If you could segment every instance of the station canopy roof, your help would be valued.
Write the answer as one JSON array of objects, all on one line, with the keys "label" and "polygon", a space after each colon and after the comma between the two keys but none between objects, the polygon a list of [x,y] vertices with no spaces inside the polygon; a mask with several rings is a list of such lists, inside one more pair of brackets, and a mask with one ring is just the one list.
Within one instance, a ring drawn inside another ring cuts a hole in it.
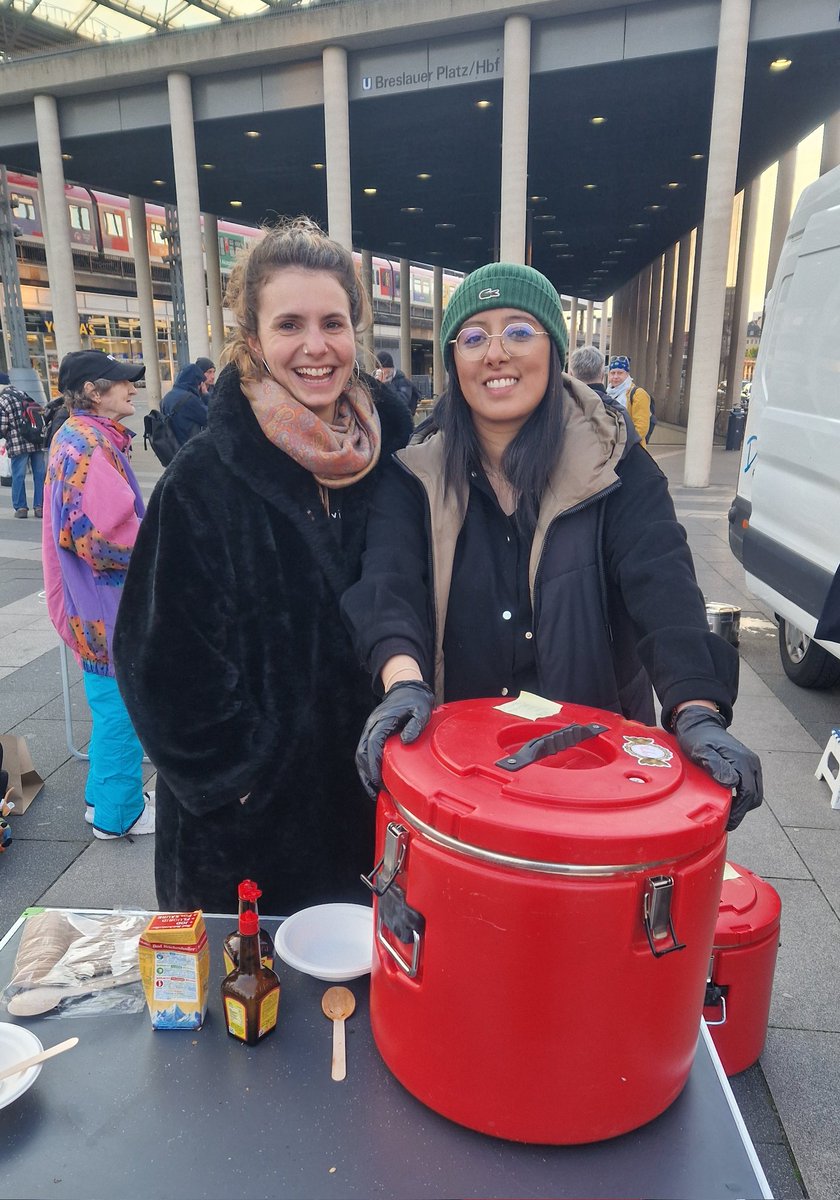
[{"label": "station canopy roof", "polygon": [[106,42],[186,29],[217,22],[241,19],[279,8],[304,8],[317,0],[6,0],[0,0],[0,59],[7,60],[51,48]]}]

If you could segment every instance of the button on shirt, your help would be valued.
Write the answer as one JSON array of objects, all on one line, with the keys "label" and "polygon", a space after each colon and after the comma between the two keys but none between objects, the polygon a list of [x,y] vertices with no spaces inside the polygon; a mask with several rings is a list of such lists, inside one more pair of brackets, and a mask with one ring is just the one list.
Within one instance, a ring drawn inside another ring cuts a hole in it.
[{"label": "button on shirt", "polygon": [[538,691],[528,576],[531,536],[517,526],[516,515],[505,515],[491,486],[480,466],[471,469],[468,507],[456,547],[444,635],[446,701],[482,696],[515,696],[521,690]]}]

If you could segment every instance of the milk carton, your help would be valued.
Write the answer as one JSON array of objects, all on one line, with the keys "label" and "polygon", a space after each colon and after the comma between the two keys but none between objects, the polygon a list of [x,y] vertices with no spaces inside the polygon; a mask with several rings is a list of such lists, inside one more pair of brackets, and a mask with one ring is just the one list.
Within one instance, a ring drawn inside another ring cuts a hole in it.
[{"label": "milk carton", "polygon": [[201,910],[187,913],[161,913],[152,918],[139,940],[139,959],[140,971],[153,1028],[158,1029],[197,1029],[201,1027],[207,1008],[209,972],[209,953],[206,930]]}]

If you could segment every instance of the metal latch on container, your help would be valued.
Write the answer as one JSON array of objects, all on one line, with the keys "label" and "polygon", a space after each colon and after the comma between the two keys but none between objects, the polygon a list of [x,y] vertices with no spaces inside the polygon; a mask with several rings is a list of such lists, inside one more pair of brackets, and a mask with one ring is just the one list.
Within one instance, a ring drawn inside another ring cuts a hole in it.
[{"label": "metal latch on container", "polygon": [[726,998],[728,991],[728,985],[719,985],[714,982],[714,956],[711,957],[708,971],[704,1001],[704,1009],[712,1007],[721,1007],[721,1020],[713,1021],[706,1018],[706,1025],[710,1027],[724,1025],[727,1019],[727,1011]]},{"label": "metal latch on container", "polygon": [[382,856],[370,874],[361,876],[362,881],[378,896],[384,895],[402,868],[404,863],[408,845],[408,830],[397,822],[390,822],[386,828]]},{"label": "metal latch on container", "polygon": [[606,726],[593,723],[586,725],[574,723],[545,735],[532,739],[521,746],[518,750],[496,761],[495,765],[513,773],[541,759],[568,749],[587,739],[608,731]]},{"label": "metal latch on container", "polygon": [[[661,957],[673,951],[684,949],[686,945],[679,942],[675,931],[671,914],[671,905],[674,883],[672,876],[656,876],[648,879],[645,886],[643,918],[646,935],[651,951],[656,958]],[[669,937],[671,944],[664,944]]]}]

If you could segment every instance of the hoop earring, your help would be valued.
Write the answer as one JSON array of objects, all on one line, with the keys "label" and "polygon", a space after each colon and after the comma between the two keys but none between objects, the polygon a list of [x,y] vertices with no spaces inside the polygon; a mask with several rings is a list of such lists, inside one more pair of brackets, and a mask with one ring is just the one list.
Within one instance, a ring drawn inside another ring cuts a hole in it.
[{"label": "hoop earring", "polygon": [[274,378],[270,368],[264,356],[262,356],[261,361],[267,375],[274,381]]}]

